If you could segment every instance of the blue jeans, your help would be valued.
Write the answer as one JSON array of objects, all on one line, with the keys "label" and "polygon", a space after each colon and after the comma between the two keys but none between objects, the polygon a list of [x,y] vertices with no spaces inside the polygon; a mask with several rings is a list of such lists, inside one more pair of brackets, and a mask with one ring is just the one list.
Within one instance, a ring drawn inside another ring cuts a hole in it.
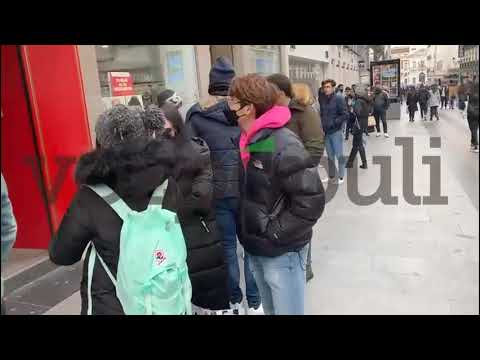
[{"label": "blue jeans", "polygon": [[308,249],[308,245],[297,252],[290,252],[277,257],[269,257],[255,256],[251,255],[251,260],[250,265],[258,286],[262,300],[263,309],[266,315],[303,315],[304,311],[306,276],[306,266]]},{"label": "blue jeans", "polygon": [[325,135],[325,145],[327,153],[328,159],[328,173],[331,178],[335,177],[335,159],[338,159],[338,176],[343,179],[345,172],[345,158],[343,152],[343,145],[344,141],[343,137],[342,130],[339,130],[333,133]]},{"label": "blue jeans", "polygon": [[[240,232],[238,219],[239,215],[239,198],[226,198],[216,201],[216,219],[219,232],[222,237],[227,264],[229,277],[228,278],[230,298],[230,302],[234,304],[242,302],[243,296],[240,286],[240,271],[237,253],[237,233]],[[245,252],[244,263],[244,270],[246,286],[246,294],[248,306],[256,308],[261,304],[260,295],[249,265],[249,257]]]}]

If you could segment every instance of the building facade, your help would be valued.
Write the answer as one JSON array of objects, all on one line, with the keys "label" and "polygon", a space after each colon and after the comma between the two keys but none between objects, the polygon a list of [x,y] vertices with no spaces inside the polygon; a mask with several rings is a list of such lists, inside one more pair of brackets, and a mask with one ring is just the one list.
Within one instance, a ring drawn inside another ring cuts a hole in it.
[{"label": "building facade", "polygon": [[468,78],[472,80],[478,79],[479,65],[479,45],[459,45],[458,53],[459,65],[459,73],[462,78]]},{"label": "building facade", "polygon": [[422,83],[424,84],[428,83],[427,58],[427,48],[421,48],[414,51],[410,51],[410,52],[406,58],[406,67],[404,67],[403,80],[403,85],[411,85],[416,86]]},{"label": "building facade", "polygon": [[323,80],[330,78],[335,80],[337,84],[342,84],[346,87],[359,82],[362,74],[365,81],[369,81],[368,73],[369,69],[368,45],[289,45],[289,73],[290,79],[294,82],[301,82],[309,84],[315,95]]},{"label": "building facade", "polygon": [[404,86],[408,84],[409,61],[408,56],[410,53],[410,46],[409,45],[405,46],[391,47],[390,53],[391,59],[400,59],[400,77],[401,85]]},{"label": "building facade", "polygon": [[458,67],[458,45],[427,45],[427,57],[426,59],[428,84],[450,82],[449,79],[453,79],[452,84],[456,83],[456,80],[459,68]]}]

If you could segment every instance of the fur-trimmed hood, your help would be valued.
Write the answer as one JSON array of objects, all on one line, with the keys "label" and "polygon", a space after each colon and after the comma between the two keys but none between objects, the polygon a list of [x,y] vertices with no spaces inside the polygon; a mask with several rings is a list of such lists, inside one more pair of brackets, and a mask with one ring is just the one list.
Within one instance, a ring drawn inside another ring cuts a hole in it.
[{"label": "fur-trimmed hood", "polygon": [[195,156],[190,143],[179,139],[168,139],[163,137],[155,139],[143,137],[108,149],[98,148],[82,156],[79,160],[76,170],[75,179],[79,185],[83,184],[94,185],[100,183],[104,183],[118,191],[120,195],[137,196],[149,193],[162,183],[165,178],[172,176],[176,177],[181,173],[187,176],[195,171]]}]

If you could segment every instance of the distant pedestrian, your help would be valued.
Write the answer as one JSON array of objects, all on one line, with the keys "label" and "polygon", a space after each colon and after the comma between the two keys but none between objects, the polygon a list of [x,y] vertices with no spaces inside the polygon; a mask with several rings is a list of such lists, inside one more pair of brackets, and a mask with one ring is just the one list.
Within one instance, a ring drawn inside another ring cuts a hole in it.
[{"label": "distant pedestrian", "polygon": [[387,129],[386,113],[389,107],[389,100],[387,95],[380,87],[376,87],[374,91],[374,97],[373,101],[374,111],[374,115],[376,123],[377,137],[381,136],[380,129],[380,120],[382,123],[384,136],[388,138],[389,137]]},{"label": "distant pedestrian", "polygon": [[477,79],[474,83],[470,84],[467,94],[468,94],[468,98],[467,119],[469,127],[471,134],[471,151],[478,153],[479,151],[478,131],[479,129],[479,83]]},{"label": "distant pedestrian", "polygon": [[344,86],[343,84],[339,84],[336,88],[335,93],[339,93],[339,94],[343,95],[344,90]]},{"label": "distant pedestrian", "polygon": [[[348,112],[350,118],[353,113],[353,107],[355,100],[355,94],[349,86],[345,90],[345,100]],[[346,122],[345,127],[345,140],[347,141],[349,138],[350,131],[351,129],[349,127],[351,123],[350,119]]]},{"label": "distant pedestrian", "polygon": [[342,129],[345,122],[348,121],[349,116],[343,95],[339,94],[334,94],[335,81],[330,79],[322,81],[323,92],[320,99],[322,125],[325,133],[325,145],[328,157],[328,173],[330,181],[335,181],[335,160],[338,160],[338,178],[337,183],[341,185],[344,181],[345,167],[345,159],[343,149],[344,138]]},{"label": "distant pedestrian", "polygon": [[415,114],[416,111],[418,111],[418,101],[417,94],[415,88],[414,89],[413,87],[408,90],[407,95],[407,99],[406,101],[409,114],[409,120],[410,122],[414,122]]},{"label": "distant pedestrian", "polygon": [[428,101],[430,97],[430,94],[426,87],[422,83],[419,88],[417,96],[420,107],[421,118],[425,120],[427,119],[428,105]]},{"label": "distant pedestrian", "polygon": [[[8,190],[2,173],[1,176],[1,264],[3,269],[10,252],[16,239],[17,229],[17,223],[12,209],[12,205],[8,195]],[[3,299],[4,293],[3,278],[2,276],[1,285],[1,314],[5,316],[6,312],[5,305]]]},{"label": "distant pedestrian", "polygon": [[437,119],[437,121],[439,120],[438,107],[440,106],[441,102],[441,96],[437,84],[433,84],[429,92],[430,96],[429,98],[430,116],[430,121],[432,121],[434,115]]},{"label": "distant pedestrian", "polygon": [[449,89],[447,85],[443,85],[439,90],[440,91],[441,101],[441,109],[447,109],[447,104],[449,96]]},{"label": "distant pedestrian", "polygon": [[367,169],[367,163],[364,137],[367,131],[368,123],[368,118],[370,111],[370,102],[371,100],[368,96],[367,88],[362,84],[356,85],[355,101],[349,121],[350,122],[349,129],[353,136],[352,149],[345,168],[352,168],[355,159],[358,152],[359,153],[362,161],[360,168]]}]

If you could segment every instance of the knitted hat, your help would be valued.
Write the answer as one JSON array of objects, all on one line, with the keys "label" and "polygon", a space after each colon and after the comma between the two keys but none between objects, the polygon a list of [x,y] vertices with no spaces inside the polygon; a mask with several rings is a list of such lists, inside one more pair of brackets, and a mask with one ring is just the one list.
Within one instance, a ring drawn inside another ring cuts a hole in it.
[{"label": "knitted hat", "polygon": [[210,95],[224,96],[228,96],[228,91],[233,78],[235,77],[235,72],[233,66],[227,58],[222,56],[222,57],[217,58],[215,63],[211,69],[209,75],[209,87],[208,91]]},{"label": "knitted hat", "polygon": [[160,108],[155,105],[149,105],[145,110],[143,114],[144,121],[144,125],[148,136],[151,137],[155,137],[161,134],[165,127],[166,117],[164,113]]},{"label": "knitted hat", "polygon": [[100,115],[95,127],[96,138],[99,145],[103,148],[109,148],[124,142],[141,136],[145,136],[145,129],[140,111],[131,109],[122,104],[114,106]]}]

